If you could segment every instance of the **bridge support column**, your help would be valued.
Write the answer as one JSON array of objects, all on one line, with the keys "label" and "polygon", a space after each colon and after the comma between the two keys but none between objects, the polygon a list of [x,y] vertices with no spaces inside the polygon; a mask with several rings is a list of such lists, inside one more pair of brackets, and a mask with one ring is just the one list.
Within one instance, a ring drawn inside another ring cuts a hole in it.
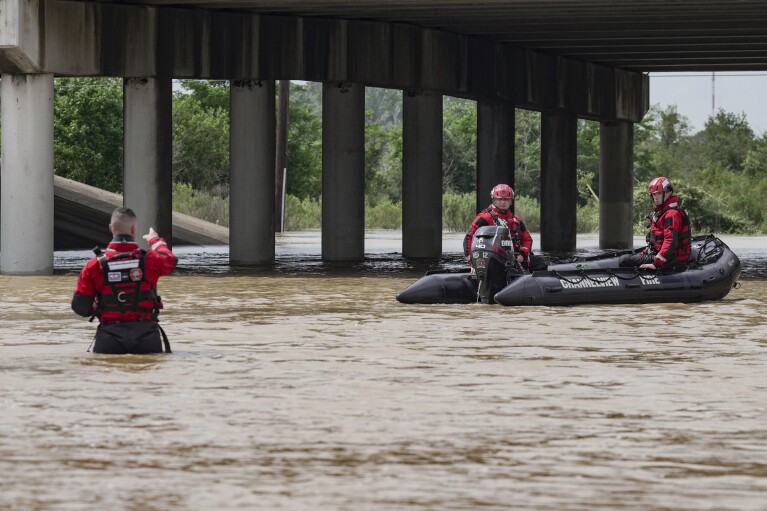
[{"label": "bridge support column", "polygon": [[362,84],[340,83],[323,83],[322,136],[322,259],[326,261],[360,261],[364,258],[365,212],[365,167],[364,122],[365,88]]},{"label": "bridge support column", "polygon": [[577,117],[573,112],[542,112],[541,120],[541,251],[572,251],[576,248],[577,178],[576,174],[577,156]]},{"label": "bridge support column", "polygon": [[170,78],[126,78],[123,83],[124,93],[124,168],[123,175],[124,205],[134,210],[138,218],[138,231],[137,235],[139,243],[146,244],[141,238],[152,226],[170,245],[172,237],[172,84]]},{"label": "bridge support column", "polygon": [[515,176],[515,108],[513,103],[505,101],[479,101],[477,107],[477,197],[476,212],[484,209],[490,202],[490,192],[495,185],[501,183],[507,184],[513,188]]},{"label": "bridge support column", "polygon": [[0,272],[4,274],[23,274],[44,275],[53,273],[54,227],[53,120],[54,111],[53,104],[54,91],[52,74],[22,75],[3,74],[0,94],[2,125],[2,153],[0,199]]},{"label": "bridge support column", "polygon": [[443,99],[441,94],[424,92],[415,93],[406,91],[403,95],[403,132],[402,177],[403,253],[404,257],[423,258],[439,258],[442,253],[442,141],[443,119]]},{"label": "bridge support column", "polygon": [[633,249],[633,122],[601,122],[600,141],[599,209],[600,213],[599,234],[600,249]]},{"label": "bridge support column", "polygon": [[275,106],[275,82],[233,81],[230,90],[230,200],[229,259],[231,264],[262,264],[274,262],[275,254],[274,224],[275,206],[275,159],[276,155]]}]

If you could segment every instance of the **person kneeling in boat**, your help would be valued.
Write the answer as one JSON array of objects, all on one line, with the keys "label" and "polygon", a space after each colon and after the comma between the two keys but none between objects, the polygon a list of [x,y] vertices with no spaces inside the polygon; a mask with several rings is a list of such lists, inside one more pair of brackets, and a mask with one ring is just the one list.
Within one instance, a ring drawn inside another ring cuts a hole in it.
[{"label": "person kneeling in boat", "polygon": [[148,234],[142,236],[149,243],[149,251],[141,250],[135,239],[137,228],[137,217],[131,209],[122,207],[113,211],[109,227],[113,239],[103,253],[98,248],[94,250],[96,256],[87,263],[81,272],[71,304],[73,311],[82,317],[98,317],[100,322],[96,332],[93,353],[123,354],[128,353],[161,353],[164,341],[166,352],[170,352],[169,343],[158,322],[158,315],[163,303],[155,290],[160,277],[170,274],[177,264],[177,259],[164,240],[150,227]]},{"label": "person kneeling in boat", "polygon": [[547,266],[545,259],[532,253],[532,238],[520,217],[514,214],[510,209],[514,199],[514,190],[506,184],[498,184],[492,189],[491,194],[492,203],[489,207],[479,213],[472,224],[464,239],[464,255],[470,258],[470,252],[475,232],[481,227],[491,225],[506,227],[510,230],[514,251],[517,255],[517,259],[522,267],[531,271],[545,270]]},{"label": "person kneeling in boat", "polygon": [[665,269],[681,269],[686,267],[691,251],[691,244],[690,221],[687,212],[681,207],[679,199],[674,193],[674,187],[669,179],[661,176],[654,179],[648,184],[648,193],[654,202],[655,210],[651,218],[650,230],[647,236],[648,247],[641,253],[625,255],[620,258],[619,265],[623,267],[637,267],[648,270]]}]

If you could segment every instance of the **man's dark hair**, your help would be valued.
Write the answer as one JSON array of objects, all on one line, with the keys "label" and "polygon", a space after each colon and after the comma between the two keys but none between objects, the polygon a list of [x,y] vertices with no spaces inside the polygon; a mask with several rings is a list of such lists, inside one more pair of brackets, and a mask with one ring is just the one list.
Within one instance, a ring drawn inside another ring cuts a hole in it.
[{"label": "man's dark hair", "polygon": [[131,226],[135,224],[137,218],[135,213],[132,209],[125,207],[121,207],[114,210],[111,216],[110,223],[115,234],[129,234]]}]

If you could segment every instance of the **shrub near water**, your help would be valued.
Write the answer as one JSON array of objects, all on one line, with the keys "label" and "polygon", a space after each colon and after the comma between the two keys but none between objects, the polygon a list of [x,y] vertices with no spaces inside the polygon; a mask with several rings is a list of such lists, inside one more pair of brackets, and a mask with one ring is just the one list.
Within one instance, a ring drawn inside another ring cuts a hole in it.
[{"label": "shrub near water", "polygon": [[[680,180],[675,183],[682,206],[686,209],[690,218],[692,235],[697,235],[709,233],[751,233],[756,230],[754,224],[735,214],[727,212],[733,210],[727,207],[723,200],[710,194],[701,188]],[[634,234],[644,234],[648,232],[650,221],[648,217],[654,210],[654,205],[648,195],[646,186],[640,185],[634,189]]]},{"label": "shrub near water", "polygon": [[192,186],[184,183],[174,183],[172,191],[173,210],[182,213],[213,223],[227,227],[229,226],[229,197],[224,198],[208,193],[192,189]]},{"label": "shrub near water", "polygon": [[401,204],[384,199],[374,206],[367,204],[365,210],[365,227],[371,229],[400,229],[402,222],[402,211]]},{"label": "shrub near water", "polygon": [[467,231],[469,227],[476,216],[475,207],[475,194],[470,193],[464,194],[444,194],[442,202],[443,204],[443,229],[453,232]]},{"label": "shrub near water", "polygon": [[[229,198],[193,189],[190,185],[182,183],[173,183],[173,210],[213,223],[229,227]],[[288,194],[285,206],[285,231],[296,231],[321,229],[322,209],[322,201],[309,198],[302,199]],[[465,194],[443,194],[443,229],[450,232],[466,232],[476,216],[474,193]],[[365,213],[365,229],[402,229],[402,203],[383,200],[376,205],[366,204]],[[540,214],[538,201],[530,197],[518,196],[515,201],[515,213],[520,216],[529,232],[540,232]],[[577,232],[598,232],[599,218],[598,204],[591,202],[578,210]]]},{"label": "shrub near water", "polygon": [[287,195],[285,203],[285,223],[284,227],[286,231],[295,231],[320,229],[322,216],[321,209],[321,201],[308,198],[303,199],[303,200],[291,195]]}]

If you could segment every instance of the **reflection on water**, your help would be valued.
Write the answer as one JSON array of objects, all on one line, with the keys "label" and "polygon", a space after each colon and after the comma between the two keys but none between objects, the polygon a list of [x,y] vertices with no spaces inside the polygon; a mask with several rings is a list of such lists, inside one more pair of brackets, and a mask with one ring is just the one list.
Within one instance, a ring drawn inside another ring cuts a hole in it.
[{"label": "reflection on water", "polygon": [[[68,310],[78,268],[89,255],[57,254],[57,275],[48,277],[0,277],[0,509],[90,509],[163,510],[176,509],[393,510],[494,509],[585,510],[762,510],[767,489],[767,371],[767,280],[753,274],[719,303],[510,308],[476,305],[402,305],[393,298],[425,269],[384,247],[352,272],[321,263],[316,255],[282,253],[273,273],[260,269],[227,269],[225,252],[185,248],[180,272],[160,282],[166,308],[162,321],[175,351],[172,355],[114,356],[85,353],[95,327]],[[462,264],[458,255],[447,255],[440,265]],[[746,259],[763,269],[764,253]]]}]

